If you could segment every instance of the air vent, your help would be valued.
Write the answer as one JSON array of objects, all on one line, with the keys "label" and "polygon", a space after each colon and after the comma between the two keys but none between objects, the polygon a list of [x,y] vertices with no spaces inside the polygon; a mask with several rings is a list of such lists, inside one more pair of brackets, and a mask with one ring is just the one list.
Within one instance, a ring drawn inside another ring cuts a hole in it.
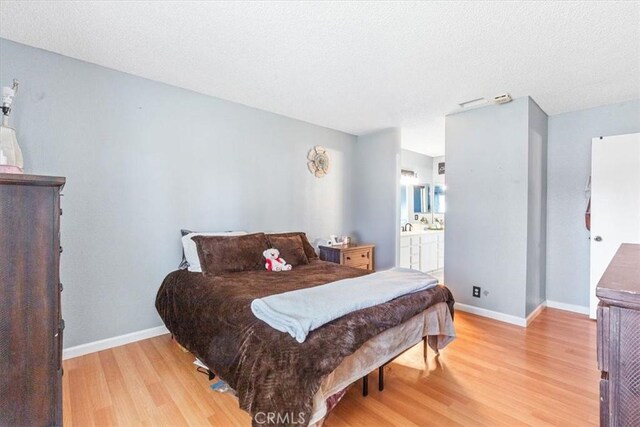
[{"label": "air vent", "polygon": [[481,106],[487,104],[488,101],[484,98],[478,98],[472,100],[460,103],[459,106],[465,109],[467,109]]},{"label": "air vent", "polygon": [[493,99],[493,103],[498,104],[503,104],[511,102],[512,100],[511,96],[507,93],[506,93],[495,96]]}]

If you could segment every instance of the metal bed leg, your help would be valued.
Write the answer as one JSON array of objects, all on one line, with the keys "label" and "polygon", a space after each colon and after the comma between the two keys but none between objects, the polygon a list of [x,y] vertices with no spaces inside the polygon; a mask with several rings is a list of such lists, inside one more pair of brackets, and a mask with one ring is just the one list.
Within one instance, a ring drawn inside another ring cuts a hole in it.
[{"label": "metal bed leg", "polygon": [[369,393],[368,386],[368,375],[365,375],[363,378],[363,397],[369,396],[368,395],[368,391]]},{"label": "metal bed leg", "polygon": [[[380,392],[384,390],[384,364],[378,368],[378,388]],[[422,340],[423,342],[423,353],[424,361],[427,362],[428,360],[428,336],[424,336]],[[368,396],[369,391],[368,386],[368,374],[362,378],[363,382],[363,388],[362,393],[364,397]],[[436,350],[436,355],[440,354]]]},{"label": "metal bed leg", "polygon": [[423,357],[425,362],[427,362],[428,358],[428,338],[429,337],[425,336],[423,338]]}]

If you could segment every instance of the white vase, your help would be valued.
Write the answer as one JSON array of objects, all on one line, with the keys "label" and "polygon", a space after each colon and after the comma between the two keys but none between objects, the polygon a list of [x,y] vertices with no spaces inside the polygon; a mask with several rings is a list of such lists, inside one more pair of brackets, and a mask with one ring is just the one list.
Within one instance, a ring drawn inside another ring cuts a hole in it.
[{"label": "white vase", "polygon": [[15,130],[7,126],[7,117],[5,114],[3,117],[2,125],[0,125],[0,173],[15,173],[19,174],[23,173],[23,160],[22,153],[17,141]]}]

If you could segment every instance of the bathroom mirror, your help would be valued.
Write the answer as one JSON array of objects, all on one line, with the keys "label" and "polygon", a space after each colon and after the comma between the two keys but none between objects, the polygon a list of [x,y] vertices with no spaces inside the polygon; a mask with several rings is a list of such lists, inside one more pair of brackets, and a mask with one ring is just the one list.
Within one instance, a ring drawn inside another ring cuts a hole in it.
[{"label": "bathroom mirror", "polygon": [[416,220],[415,216],[418,215],[430,214],[432,211],[432,205],[433,201],[431,184],[425,183],[426,184],[414,185],[402,185],[400,191],[400,216],[401,224]]},{"label": "bathroom mirror", "polygon": [[439,214],[445,214],[445,189],[444,185],[435,185],[434,188],[434,213]]},{"label": "bathroom mirror", "polygon": [[403,185],[401,188],[401,194],[400,213],[400,217],[401,225],[409,222],[410,214],[408,206],[409,201],[408,200],[408,186]]},{"label": "bathroom mirror", "polygon": [[413,210],[414,214],[418,214],[431,213],[431,188],[430,184],[426,183],[425,184],[415,185],[413,187]]}]

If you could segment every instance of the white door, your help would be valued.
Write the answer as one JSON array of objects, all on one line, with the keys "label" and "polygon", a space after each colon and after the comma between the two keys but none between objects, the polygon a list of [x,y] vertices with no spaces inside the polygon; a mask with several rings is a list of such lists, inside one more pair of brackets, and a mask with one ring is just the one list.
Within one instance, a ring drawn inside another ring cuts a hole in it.
[{"label": "white door", "polygon": [[438,261],[438,239],[436,233],[428,233],[423,235],[422,248],[422,266],[421,270],[425,272],[430,272],[437,269]]},{"label": "white door", "polygon": [[427,243],[426,248],[427,256],[426,254],[427,263],[425,271],[430,272],[438,269],[438,245],[437,240],[431,240]]},{"label": "white door", "polygon": [[424,272],[428,272],[429,270],[429,242],[428,235],[423,235],[422,239],[421,240],[421,266],[420,270]]},{"label": "white door", "polygon": [[410,237],[406,236],[401,236],[400,241],[400,267],[410,268],[411,263],[410,258]]},{"label": "white door", "polygon": [[421,256],[420,249],[421,240],[419,236],[411,236],[411,243],[409,248],[410,252],[410,264],[409,268],[417,270],[420,270],[420,265],[421,261],[420,256]]},{"label": "white door", "polygon": [[640,134],[631,134],[592,139],[591,230],[590,313],[590,318],[595,318],[598,301],[595,292],[597,284],[621,243],[640,243]]}]

